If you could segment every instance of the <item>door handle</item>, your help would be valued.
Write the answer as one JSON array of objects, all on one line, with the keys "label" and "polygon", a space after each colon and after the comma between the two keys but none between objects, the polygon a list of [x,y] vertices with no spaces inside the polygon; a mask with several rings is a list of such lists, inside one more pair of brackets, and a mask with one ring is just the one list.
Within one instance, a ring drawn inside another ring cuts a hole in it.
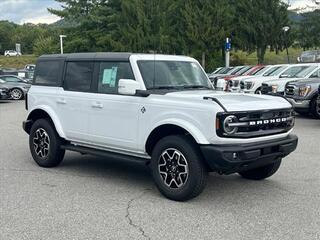
[{"label": "door handle", "polygon": [[61,98],[57,100],[57,103],[60,104],[66,104],[66,100],[62,98]]},{"label": "door handle", "polygon": [[92,104],[92,108],[99,108],[99,109],[103,108],[103,104],[99,102],[94,103]]}]

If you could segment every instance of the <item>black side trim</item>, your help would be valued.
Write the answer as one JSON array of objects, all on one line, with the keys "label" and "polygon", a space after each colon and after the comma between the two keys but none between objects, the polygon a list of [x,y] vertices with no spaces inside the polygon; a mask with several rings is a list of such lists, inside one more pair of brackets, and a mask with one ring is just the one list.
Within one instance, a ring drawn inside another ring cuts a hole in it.
[{"label": "black side trim", "polygon": [[149,161],[149,159],[133,156],[123,154],[96,149],[86,147],[71,145],[73,144],[69,144],[65,145],[62,145],[61,148],[67,150],[81,153],[86,154],[94,155],[108,158],[115,159],[121,161],[132,162],[139,163],[143,163],[147,164]]},{"label": "black side trim", "polygon": [[218,99],[213,97],[203,97],[204,100],[211,100],[215,102],[227,113],[228,111]]}]

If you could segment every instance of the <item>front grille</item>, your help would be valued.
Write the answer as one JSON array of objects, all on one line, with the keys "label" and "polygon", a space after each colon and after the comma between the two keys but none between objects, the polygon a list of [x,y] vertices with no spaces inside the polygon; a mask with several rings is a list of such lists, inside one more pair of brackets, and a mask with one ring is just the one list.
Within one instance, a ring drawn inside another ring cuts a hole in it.
[{"label": "front grille", "polygon": [[[294,123],[294,115],[292,109],[284,109],[280,110],[269,110],[263,111],[241,112],[234,112],[222,113],[218,114],[218,118],[220,123],[220,127],[217,131],[218,136],[224,137],[237,138],[247,138],[264,136],[277,134],[287,132],[293,127]],[[224,132],[223,125],[224,121],[230,115],[237,116],[237,121],[229,124],[229,126],[238,128],[234,134],[229,135]]]},{"label": "front grille", "polygon": [[253,83],[251,82],[246,82],[245,84],[246,86],[247,91],[248,90],[252,88]]},{"label": "front grille", "polygon": [[298,89],[294,86],[288,85],[285,90],[285,95],[292,96],[298,93],[297,90]]},{"label": "front grille", "polygon": [[231,81],[233,82],[233,87],[238,87],[239,85],[239,80],[235,80]]}]

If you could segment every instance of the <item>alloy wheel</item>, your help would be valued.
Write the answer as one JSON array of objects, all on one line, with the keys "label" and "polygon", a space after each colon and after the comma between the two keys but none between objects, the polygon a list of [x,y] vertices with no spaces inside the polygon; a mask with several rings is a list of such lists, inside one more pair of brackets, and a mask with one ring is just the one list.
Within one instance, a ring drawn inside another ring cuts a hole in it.
[{"label": "alloy wheel", "polygon": [[36,130],[36,131],[33,138],[33,143],[35,152],[39,157],[44,158],[48,156],[50,148],[50,140],[49,136],[46,131],[42,128],[40,128]]},{"label": "alloy wheel", "polygon": [[14,89],[11,91],[11,95],[12,99],[17,100],[21,99],[23,94],[21,90],[19,89]]},{"label": "alloy wheel", "polygon": [[185,157],[181,152],[176,149],[172,148],[163,151],[159,158],[158,163],[158,170],[162,180],[165,185],[170,188],[175,189],[181,188],[181,187],[185,185],[188,179],[189,174],[189,170],[188,163]]}]

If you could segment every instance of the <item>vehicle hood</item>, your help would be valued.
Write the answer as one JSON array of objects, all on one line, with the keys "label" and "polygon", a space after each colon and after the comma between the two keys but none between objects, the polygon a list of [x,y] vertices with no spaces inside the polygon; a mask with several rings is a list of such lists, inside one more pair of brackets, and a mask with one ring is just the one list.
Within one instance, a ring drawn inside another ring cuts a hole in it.
[{"label": "vehicle hood", "polygon": [[276,85],[277,87],[277,92],[283,92],[285,91],[285,87],[288,82],[299,80],[296,78],[282,78],[278,79],[264,82],[269,85],[267,86],[271,86]]},{"label": "vehicle hood", "polygon": [[291,108],[291,104],[286,100],[284,98],[266,95],[254,95],[239,93],[229,93],[210,90],[196,90],[192,91],[186,91],[172,92],[165,94],[168,96],[178,98],[192,99],[197,100],[210,101],[215,102],[211,100],[204,100],[205,97],[217,99],[224,107],[228,111],[248,111],[263,110],[276,109]]},{"label": "vehicle hood", "polygon": [[298,86],[313,85],[318,86],[320,83],[320,78],[317,78],[313,79],[299,79],[294,81],[290,81],[290,83],[288,84]]}]

